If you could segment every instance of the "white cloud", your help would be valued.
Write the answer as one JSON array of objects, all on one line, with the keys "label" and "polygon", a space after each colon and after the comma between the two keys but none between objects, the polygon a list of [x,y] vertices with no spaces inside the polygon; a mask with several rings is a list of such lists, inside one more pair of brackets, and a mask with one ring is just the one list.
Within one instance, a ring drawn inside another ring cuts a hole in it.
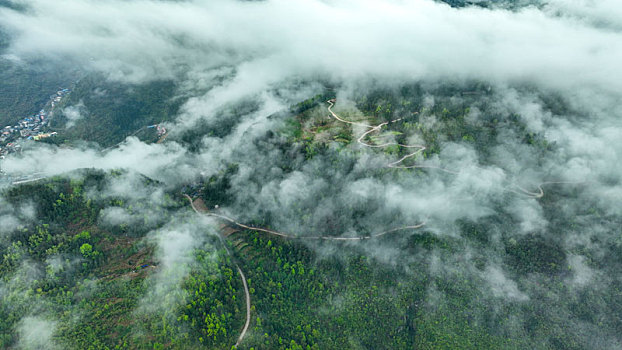
[{"label": "white cloud", "polygon": [[82,100],[76,105],[67,107],[63,109],[62,113],[67,119],[66,128],[70,128],[74,126],[77,121],[83,119],[84,115],[83,116],[85,106]]},{"label": "white cloud", "polygon": [[3,170],[9,174],[17,175],[22,174],[43,173],[49,176],[60,174],[76,169],[87,168],[95,168],[107,170],[123,168],[133,170],[155,179],[169,180],[173,183],[190,179],[196,176],[196,169],[188,167],[186,150],[175,142],[169,142],[165,144],[146,144],[133,137],[129,137],[126,142],[119,147],[104,153],[90,148],[62,148],[41,146],[7,158],[2,162]]},{"label": "white cloud", "polygon": [[19,347],[27,350],[44,349],[55,349],[57,347],[52,340],[52,336],[56,328],[56,322],[37,316],[29,316],[22,319],[18,327],[19,339]]},{"label": "white cloud", "polygon": [[[187,68],[201,72],[225,65],[235,66],[235,77],[229,86],[232,90],[260,91],[270,84],[291,76],[309,77],[319,75],[338,78],[359,78],[371,76],[390,78],[432,78],[436,77],[483,78],[504,81],[536,81],[543,85],[561,88],[574,88],[585,85],[597,85],[613,91],[621,89],[619,60],[622,55],[622,34],[601,29],[587,20],[583,21],[534,8],[526,8],[517,12],[476,8],[454,9],[434,1],[361,1],[343,0],[324,2],[315,0],[289,1],[240,2],[223,0],[171,2],[159,1],[124,1],[64,0],[58,1],[28,0],[29,10],[25,15],[2,9],[0,18],[5,26],[18,33],[11,50],[16,55],[66,56],[109,74],[113,78],[135,81],[174,76]],[[593,18],[595,13],[605,15],[619,10],[617,5],[592,7],[583,4],[563,6],[557,0],[554,9]]]},{"label": "white cloud", "polygon": [[518,289],[516,282],[506,276],[500,268],[495,266],[488,266],[482,274],[483,278],[488,282],[494,296],[517,301],[524,301],[529,300],[529,297]]}]

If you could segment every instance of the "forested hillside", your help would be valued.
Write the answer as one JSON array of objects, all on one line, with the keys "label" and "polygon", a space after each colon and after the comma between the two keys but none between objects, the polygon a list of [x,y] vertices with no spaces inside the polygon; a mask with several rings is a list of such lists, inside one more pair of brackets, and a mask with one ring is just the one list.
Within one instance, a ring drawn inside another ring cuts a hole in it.
[{"label": "forested hillside", "polygon": [[[586,225],[560,212],[560,206],[580,188],[561,184],[549,187],[541,201],[545,217],[556,225],[544,233],[520,233],[520,226],[499,201],[496,213],[481,220],[459,219],[456,235],[439,234],[423,228],[408,228],[377,237],[350,242],[333,240],[349,221],[314,222],[302,213],[303,226],[289,238],[220,220],[204,222],[202,217],[219,206],[238,208],[241,194],[234,187],[241,170],[240,164],[230,163],[227,168],[198,183],[167,189],[164,184],[123,171],[106,172],[87,170],[6,189],[3,196],[15,216],[30,224],[14,227],[2,244],[3,310],[2,336],[3,346],[17,346],[18,337],[39,322],[49,328],[55,342],[69,348],[196,348],[228,349],[237,342],[246,317],[241,271],[245,274],[251,305],[249,333],[239,349],[335,349],[339,348],[426,349],[556,349],[583,348],[589,345],[581,334],[567,332],[567,317],[601,320],[601,333],[614,334],[622,325],[613,312],[607,319],[595,305],[615,306],[621,290],[615,283],[597,291],[578,293],[565,284],[578,273],[572,269],[574,254],[588,254],[591,264],[606,269],[617,269],[615,236],[610,254],[600,255],[588,247],[569,249],[563,243],[564,232]],[[482,165],[492,161],[500,130],[512,130],[511,136],[540,158],[557,150],[537,133],[528,132],[520,115],[500,113],[496,110],[494,93],[486,85],[474,84],[428,88],[413,84],[397,90],[380,89],[352,97],[356,104],[340,108],[329,93],[298,103],[288,113],[272,116],[282,120],[280,129],[266,132],[262,141],[288,153],[284,159],[274,158],[286,176],[301,172],[316,160],[345,164],[363,155],[351,149],[358,143],[388,144],[375,150],[391,161],[409,155],[408,143],[416,133],[427,147],[415,157],[402,161],[406,167],[440,155],[447,141],[466,145],[480,153]],[[180,231],[166,222],[191,224],[196,243],[182,249],[193,262],[186,266],[174,251],[165,252],[172,243],[163,238]],[[374,203],[346,203],[335,212],[363,224]],[[416,177],[426,176],[425,169],[379,169],[366,171],[365,177],[398,179],[406,172]],[[377,125],[398,117],[403,118],[366,137],[355,136],[347,121]],[[278,214],[266,206],[260,219],[247,222],[257,227],[283,227]],[[597,217],[616,221],[595,205],[586,202],[580,210],[584,221]],[[551,113],[567,113],[556,96],[541,96]],[[204,209],[195,214],[183,193],[199,198]],[[293,213],[311,212],[310,203],[302,202],[290,205]],[[394,212],[385,227],[397,226],[405,218]],[[246,183],[261,182],[263,174],[259,171]],[[470,117],[475,109],[480,113],[476,125]],[[507,191],[508,198],[530,194]],[[339,119],[326,115],[331,105]],[[436,96],[433,105],[424,97],[429,94]],[[328,235],[320,241],[312,239],[317,235]],[[329,172],[316,177],[331,179]],[[535,296],[528,299],[522,289]],[[396,256],[387,258],[384,250]]]},{"label": "forested hillside", "polygon": [[0,56],[0,89],[0,126],[14,125],[17,120],[33,115],[43,108],[49,99],[49,96],[53,94],[60,88],[69,86],[79,75],[70,69],[47,66],[45,62],[17,62]]},{"label": "forested hillside", "polygon": [[0,349],[213,349],[226,350],[459,349],[622,350],[622,80],[622,7],[617,0],[373,0],[238,1],[234,0],[0,0],[0,229]]},{"label": "forested hillside", "polygon": [[[50,125],[55,130],[60,131],[59,140],[82,140],[95,142],[105,148],[117,144],[130,135],[147,136],[147,126],[170,121],[177,112],[184,99],[176,97],[176,85],[170,81],[159,81],[136,85],[121,85],[111,82],[107,82],[102,76],[87,76],[79,81],[74,87],[72,92],[61,107],[66,109],[62,110]],[[66,108],[72,108],[80,115],[79,119],[73,120],[66,117],[67,112]]]}]

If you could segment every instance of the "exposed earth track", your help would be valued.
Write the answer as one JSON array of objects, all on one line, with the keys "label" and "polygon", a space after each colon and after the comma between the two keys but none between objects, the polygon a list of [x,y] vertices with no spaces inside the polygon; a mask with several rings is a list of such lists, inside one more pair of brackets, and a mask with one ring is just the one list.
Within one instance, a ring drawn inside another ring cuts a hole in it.
[{"label": "exposed earth track", "polygon": [[[243,284],[245,296],[246,312],[246,320],[243,328],[235,344],[236,349],[240,345],[245,336],[250,324],[251,304],[251,300],[249,290],[245,276],[238,264],[234,261],[235,266],[239,274]],[[213,216],[213,214],[201,211],[195,207],[195,205],[191,197],[185,194],[184,195],[189,201],[193,210],[200,215]],[[218,234],[219,238],[223,244],[228,254],[232,257],[233,256],[227,247],[223,239],[222,235]]]},{"label": "exposed earth track", "polygon": [[246,278],[243,272],[237,264],[236,265],[237,269],[241,277],[246,297],[246,319],[245,324],[235,345],[236,349],[238,347],[244,338],[250,324],[251,304],[250,296],[249,291],[247,284]]},{"label": "exposed earth track", "polygon": [[589,182],[591,181],[553,181],[551,182],[544,182],[537,185],[537,192],[533,192],[526,189],[518,185],[514,185],[518,190],[518,191],[510,189],[511,188],[506,188],[507,191],[528,196],[528,197],[538,199],[544,197],[544,191],[542,186],[554,184],[575,184],[575,185]]},{"label": "exposed earth track", "polygon": [[320,240],[343,241],[357,241],[375,238],[397,231],[411,229],[417,229],[424,226],[425,222],[419,224],[395,228],[365,236],[350,237],[330,236],[300,236],[257,227],[249,226],[239,222],[229,217],[220,214],[210,213],[203,213],[206,215],[222,219],[244,229],[258,231],[290,239],[309,240]]},{"label": "exposed earth track", "polygon": [[443,168],[434,166],[420,165],[404,166],[399,164],[407,159],[415,157],[427,149],[425,145],[406,145],[394,142],[390,142],[377,145],[375,144],[366,143],[363,139],[370,134],[381,130],[386,125],[397,122],[404,118],[400,118],[379,124],[375,126],[362,123],[354,122],[340,118],[337,114],[332,111],[335,101],[336,100],[332,99],[326,102],[329,103],[328,110],[329,112],[335,119],[347,124],[356,125],[368,128],[370,129],[363,133],[357,140],[358,143],[365,147],[372,148],[382,148],[390,146],[399,146],[403,148],[416,149],[416,151],[408,154],[393,162],[387,164],[386,166],[390,168],[406,169],[421,168],[431,168],[453,174],[457,174],[459,173]]}]

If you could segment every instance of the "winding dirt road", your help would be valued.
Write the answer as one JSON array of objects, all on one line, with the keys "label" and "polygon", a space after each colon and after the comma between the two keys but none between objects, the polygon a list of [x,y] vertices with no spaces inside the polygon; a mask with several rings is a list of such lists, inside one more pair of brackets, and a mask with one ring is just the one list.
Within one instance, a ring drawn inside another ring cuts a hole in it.
[{"label": "winding dirt road", "polygon": [[[246,278],[243,272],[237,263],[233,261],[238,272],[241,278],[243,284],[246,302],[246,320],[243,328],[235,345],[236,349],[244,338],[248,329],[250,324],[251,304],[251,300]],[[191,197],[186,194],[184,195],[189,201],[193,210],[200,215],[213,216],[213,214],[208,213],[200,211],[196,208],[193,201]],[[233,256],[227,247],[222,237],[219,233],[219,238],[223,244],[228,254],[232,257]]]},{"label": "winding dirt road", "polygon": [[542,186],[554,184],[572,184],[576,185],[591,182],[589,181],[555,181],[551,182],[544,182],[537,185],[537,192],[533,192],[526,189],[518,185],[514,185],[518,190],[518,191],[508,188],[506,188],[507,191],[528,196],[528,197],[537,199],[544,197],[544,191]]},{"label": "winding dirt road", "polygon": [[424,226],[426,222],[415,225],[399,227],[366,236],[349,237],[329,236],[300,236],[257,227],[249,226],[239,222],[229,217],[220,214],[210,213],[204,213],[206,215],[222,219],[244,229],[258,231],[290,239],[311,240],[320,240],[343,241],[357,241],[375,238],[397,231],[409,229],[417,229]]},{"label": "winding dirt road", "polygon": [[250,324],[251,304],[249,291],[244,273],[242,271],[239,266],[236,265],[237,269],[241,277],[246,297],[246,319],[245,324],[235,345],[235,349],[239,346],[243,339],[247,331]]},{"label": "winding dirt road", "polygon": [[332,99],[327,101],[328,105],[328,111],[335,119],[347,124],[356,125],[368,128],[370,129],[362,134],[357,140],[358,143],[365,147],[374,148],[382,148],[394,145],[404,148],[415,149],[417,150],[408,154],[393,162],[387,164],[386,166],[390,168],[404,169],[425,168],[435,169],[452,174],[458,174],[458,173],[441,167],[426,165],[417,165],[419,164],[408,166],[400,165],[404,160],[415,157],[427,149],[425,145],[407,145],[394,142],[390,142],[378,145],[374,144],[366,143],[363,139],[370,134],[374,132],[378,132],[386,125],[403,120],[403,118],[400,118],[379,124],[375,126],[362,123],[354,122],[340,118],[337,114],[332,111],[335,101],[336,100]]}]

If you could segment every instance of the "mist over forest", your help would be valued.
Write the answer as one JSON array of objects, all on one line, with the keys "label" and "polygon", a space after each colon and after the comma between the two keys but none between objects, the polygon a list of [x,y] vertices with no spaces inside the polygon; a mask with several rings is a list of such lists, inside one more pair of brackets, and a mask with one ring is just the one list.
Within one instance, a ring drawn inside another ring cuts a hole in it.
[{"label": "mist over forest", "polygon": [[[334,0],[199,1],[117,0],[0,0],[0,127],[8,132],[0,137],[0,348],[18,349],[622,349],[622,64],[622,5],[613,0],[462,1]],[[43,116],[42,129],[29,137],[28,116]]]}]

